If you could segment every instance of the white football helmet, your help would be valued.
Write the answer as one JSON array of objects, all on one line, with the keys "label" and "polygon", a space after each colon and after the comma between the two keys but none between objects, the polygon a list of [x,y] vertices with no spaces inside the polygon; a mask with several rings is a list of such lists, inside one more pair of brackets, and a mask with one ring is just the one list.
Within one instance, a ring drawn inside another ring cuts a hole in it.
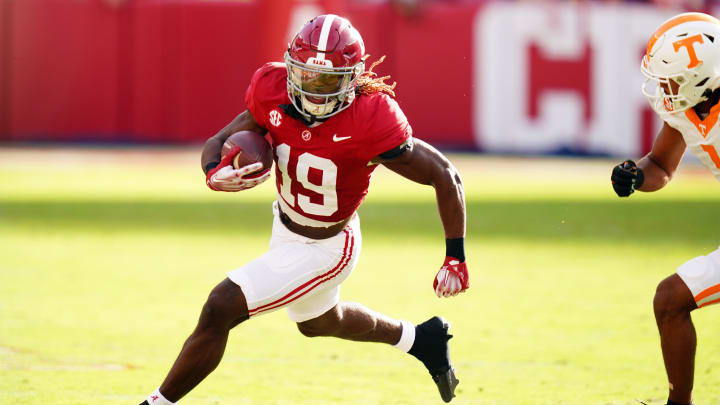
[{"label": "white football helmet", "polygon": [[660,114],[684,111],[707,99],[712,91],[720,86],[720,20],[704,13],[684,13],[667,20],[655,32],[648,42],[646,53],[642,60],[641,69],[646,78],[642,88],[643,93],[648,99],[654,110]]}]

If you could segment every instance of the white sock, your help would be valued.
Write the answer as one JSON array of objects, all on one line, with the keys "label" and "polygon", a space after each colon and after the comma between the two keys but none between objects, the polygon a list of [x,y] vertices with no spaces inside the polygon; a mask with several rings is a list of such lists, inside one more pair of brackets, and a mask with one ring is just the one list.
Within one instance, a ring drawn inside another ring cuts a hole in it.
[{"label": "white sock", "polygon": [[164,397],[157,388],[151,395],[146,398],[147,402],[151,405],[175,405],[175,403],[171,402]]},{"label": "white sock", "polygon": [[411,348],[415,340],[415,326],[411,323],[404,320],[400,320],[402,327],[402,333],[399,342],[393,346],[407,353]]}]

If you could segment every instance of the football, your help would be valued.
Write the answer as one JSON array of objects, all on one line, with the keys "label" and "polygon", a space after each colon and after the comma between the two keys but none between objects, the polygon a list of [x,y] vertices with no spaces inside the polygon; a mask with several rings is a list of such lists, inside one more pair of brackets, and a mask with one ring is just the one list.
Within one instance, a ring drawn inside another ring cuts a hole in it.
[{"label": "football", "polygon": [[236,169],[253,163],[260,162],[264,165],[261,170],[269,169],[272,165],[273,161],[273,155],[271,146],[265,139],[263,135],[249,130],[243,130],[235,133],[228,137],[222,147],[221,156],[224,157],[234,146],[240,146],[242,150],[233,160],[233,167]]}]

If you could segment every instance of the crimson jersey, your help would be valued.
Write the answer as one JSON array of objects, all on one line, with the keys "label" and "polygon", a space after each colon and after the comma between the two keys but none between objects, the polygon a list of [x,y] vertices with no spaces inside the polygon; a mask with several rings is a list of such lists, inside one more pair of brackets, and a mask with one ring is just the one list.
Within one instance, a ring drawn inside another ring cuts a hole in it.
[{"label": "crimson jersey", "polygon": [[402,144],[411,137],[412,131],[407,119],[395,101],[388,94],[359,95],[347,109],[331,117],[318,126],[310,127],[286,114],[279,105],[290,104],[286,84],[287,75],[285,64],[274,62],[266,64],[256,71],[246,92],[246,105],[258,124],[267,129],[273,145],[278,204],[297,223],[312,226],[327,226],[341,221],[355,212],[367,194],[371,175],[377,166],[369,163],[373,158]]}]

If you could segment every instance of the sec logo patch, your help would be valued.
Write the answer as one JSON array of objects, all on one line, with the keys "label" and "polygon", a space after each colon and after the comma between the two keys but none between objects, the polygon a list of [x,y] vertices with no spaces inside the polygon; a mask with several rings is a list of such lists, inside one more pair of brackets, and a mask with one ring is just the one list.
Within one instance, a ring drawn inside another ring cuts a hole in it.
[{"label": "sec logo patch", "polygon": [[304,141],[308,141],[310,140],[312,135],[310,131],[308,130],[304,130],[301,134],[301,136]]},{"label": "sec logo patch", "polygon": [[269,114],[269,120],[272,125],[278,128],[281,124],[282,118],[280,112],[277,110],[272,110]]}]

